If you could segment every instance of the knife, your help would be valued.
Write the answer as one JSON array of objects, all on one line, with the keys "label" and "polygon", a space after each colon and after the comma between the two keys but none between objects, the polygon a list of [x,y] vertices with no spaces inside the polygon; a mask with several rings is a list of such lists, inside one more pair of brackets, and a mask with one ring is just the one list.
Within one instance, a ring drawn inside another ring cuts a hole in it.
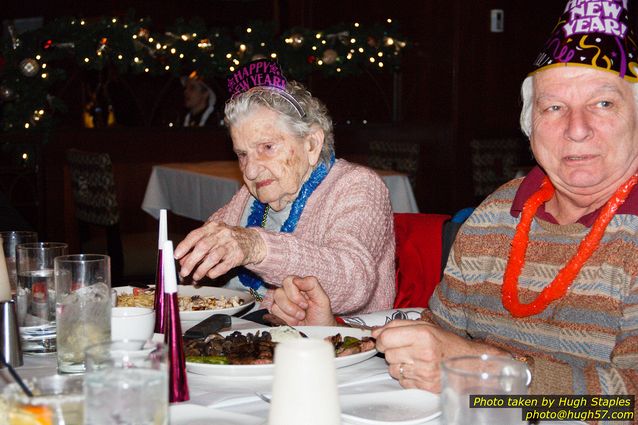
[{"label": "knife", "polygon": [[230,328],[231,324],[231,316],[224,314],[214,314],[187,330],[183,336],[184,340],[188,340],[204,338],[211,334],[219,331],[225,328]]}]

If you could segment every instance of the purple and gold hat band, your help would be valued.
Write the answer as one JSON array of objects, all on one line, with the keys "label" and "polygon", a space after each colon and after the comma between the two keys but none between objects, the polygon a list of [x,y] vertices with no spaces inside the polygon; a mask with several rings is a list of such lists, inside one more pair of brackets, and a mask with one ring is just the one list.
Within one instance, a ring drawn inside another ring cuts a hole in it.
[{"label": "purple and gold hat band", "polygon": [[638,75],[637,48],[634,34],[631,27],[627,7],[628,0],[569,0],[563,14],[554,29],[552,35],[534,62],[531,75],[538,71],[552,67],[565,66],[584,66],[606,71],[612,72],[631,82],[638,82]]},{"label": "purple and gold hat band", "polygon": [[265,59],[261,59],[246,64],[235,71],[227,80],[228,90],[231,98],[239,94],[244,93],[255,87],[273,90],[291,104],[303,119],[305,115],[305,111],[299,103],[291,94],[286,91],[287,80],[284,76],[278,63],[274,61]]}]

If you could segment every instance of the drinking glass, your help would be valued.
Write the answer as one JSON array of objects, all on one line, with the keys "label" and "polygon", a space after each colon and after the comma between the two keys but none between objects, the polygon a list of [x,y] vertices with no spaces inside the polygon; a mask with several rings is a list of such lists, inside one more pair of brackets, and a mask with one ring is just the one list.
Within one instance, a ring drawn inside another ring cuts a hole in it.
[{"label": "drinking glass", "polygon": [[89,254],[58,256],[54,262],[56,297],[57,345],[58,373],[82,373],[85,369],[84,354],[86,347],[110,340],[111,326],[111,296],[110,259],[107,255]]},{"label": "drinking glass", "polygon": [[55,317],[55,288],[53,275],[54,261],[55,257],[66,254],[68,248],[66,243],[51,242],[21,243],[16,248],[17,275],[18,279],[16,299],[17,303],[17,315],[23,346],[23,352],[34,354],[56,352],[55,337],[56,326]]},{"label": "drinking glass", "polygon": [[521,408],[498,408],[494,407],[476,408],[470,408],[470,395],[526,395],[528,391],[527,386],[531,380],[531,373],[525,364],[508,357],[483,355],[479,356],[470,356],[456,357],[444,360],[441,365],[442,391],[440,401],[445,425],[483,425],[506,424],[510,425],[523,424]]},{"label": "drinking glass", "polygon": [[161,425],[168,423],[168,363],[166,346],[160,342],[136,340],[120,340],[101,344],[89,347],[86,351],[85,398],[85,425]]},{"label": "drinking glass", "polygon": [[30,243],[37,242],[37,233],[32,231],[4,231],[0,233],[0,237],[2,238],[3,248],[9,278],[10,286],[12,294],[16,294],[17,288],[16,251],[17,245],[23,243]]},{"label": "drinking glass", "polygon": [[340,411],[334,357],[334,347],[325,340],[309,339],[302,339],[282,341],[275,348],[275,362],[271,404],[268,425],[341,425]]},{"label": "drinking glass", "polygon": [[26,383],[33,393],[33,397],[27,397],[17,383],[11,384],[4,388],[3,397],[8,404],[7,425],[40,424],[63,425],[83,425],[83,376],[71,376],[53,375],[27,380]]}]

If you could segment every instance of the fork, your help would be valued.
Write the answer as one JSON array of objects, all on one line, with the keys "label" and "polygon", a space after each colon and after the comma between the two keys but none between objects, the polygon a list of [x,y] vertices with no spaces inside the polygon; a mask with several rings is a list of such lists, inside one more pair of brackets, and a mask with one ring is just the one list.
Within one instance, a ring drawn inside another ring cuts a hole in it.
[{"label": "fork", "polygon": [[255,392],[255,395],[263,401],[267,403],[271,403],[271,397],[266,395],[266,394],[259,392]]}]

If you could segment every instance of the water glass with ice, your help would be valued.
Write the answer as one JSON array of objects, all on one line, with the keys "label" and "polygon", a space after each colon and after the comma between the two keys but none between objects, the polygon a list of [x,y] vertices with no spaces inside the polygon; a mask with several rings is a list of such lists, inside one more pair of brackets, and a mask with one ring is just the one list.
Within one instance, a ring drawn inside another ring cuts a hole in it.
[{"label": "water glass with ice", "polygon": [[40,424],[61,425],[83,425],[83,404],[84,400],[83,389],[83,377],[72,375],[52,375],[27,380],[26,383],[33,393],[33,397],[28,397],[16,382],[5,387],[2,395],[7,404],[6,421],[8,425]]},{"label": "water glass with ice", "polygon": [[23,348],[23,352],[34,354],[56,352],[56,333],[54,267],[54,260],[57,256],[66,255],[68,247],[66,243],[50,242],[21,243],[16,247],[17,283],[16,303],[18,323],[20,327]]},{"label": "water glass with ice", "polygon": [[120,340],[89,347],[86,352],[85,397],[85,425],[163,425],[168,423],[168,366],[166,346],[160,342],[137,340]]},{"label": "water glass with ice", "polygon": [[0,238],[2,238],[3,248],[9,279],[11,291],[14,295],[17,291],[17,279],[16,256],[16,251],[17,245],[24,243],[32,243],[37,242],[37,233],[32,231],[4,231],[0,233]]},{"label": "water glass with ice", "polygon": [[455,357],[444,360],[441,365],[441,377],[442,391],[440,399],[443,416],[443,423],[450,425],[492,425],[496,424],[523,425],[528,423],[522,421],[522,408],[481,407],[470,408],[470,395],[526,395],[531,378],[531,373],[525,364],[509,357],[482,355],[480,356],[469,356]]},{"label": "water glass with ice", "polygon": [[54,262],[56,298],[57,346],[58,373],[83,373],[85,369],[85,351],[87,347],[103,342],[110,341],[111,325],[111,294],[110,259],[107,255],[89,254],[79,254],[56,257]]}]

